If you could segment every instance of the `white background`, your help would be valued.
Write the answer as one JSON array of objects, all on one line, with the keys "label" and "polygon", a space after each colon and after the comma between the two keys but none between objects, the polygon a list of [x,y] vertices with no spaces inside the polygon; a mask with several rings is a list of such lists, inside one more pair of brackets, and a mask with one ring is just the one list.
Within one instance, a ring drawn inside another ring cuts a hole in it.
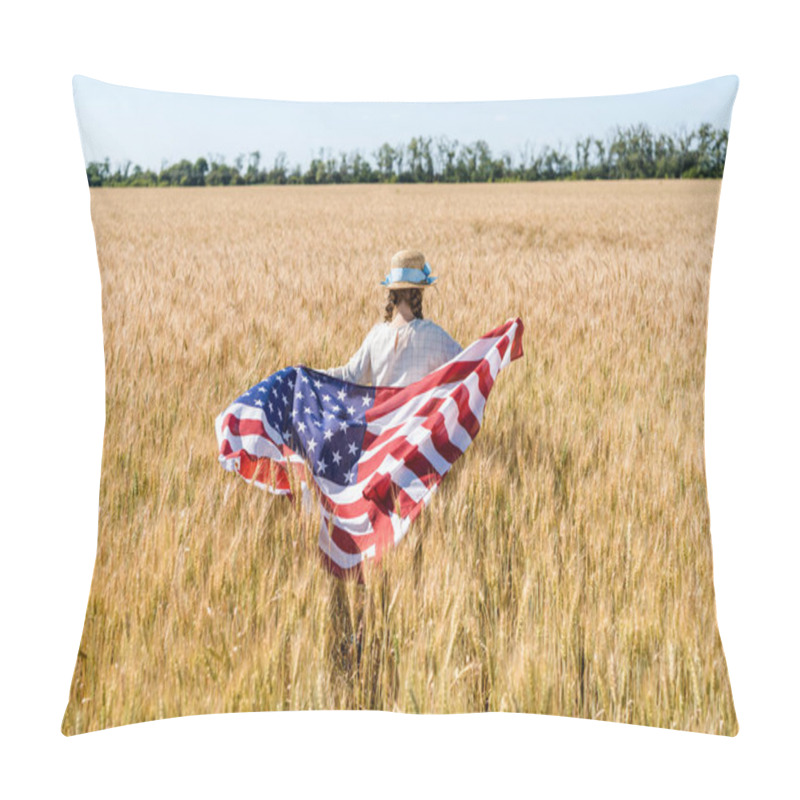
[{"label": "white background", "polygon": [[[798,753],[797,626],[797,412],[798,326],[797,79],[788,4],[594,2],[534,3],[298,3],[293,12],[267,3],[19,3],[4,12],[2,60],[2,367],[2,676],[3,758],[0,785],[11,796],[220,797],[242,792],[272,795],[485,795],[707,797],[723,792],[768,797],[798,792],[791,761]],[[428,717],[353,712],[260,713],[186,718],[129,726],[67,739],[59,733],[84,618],[95,554],[104,411],[104,370],[99,278],[84,168],[70,89],[74,73],[147,89],[294,100],[495,100],[627,93],[681,85],[732,73],[739,75],[712,267],[706,394],[707,469],[719,624],[741,729],[736,739],[607,723],[512,714]]]}]

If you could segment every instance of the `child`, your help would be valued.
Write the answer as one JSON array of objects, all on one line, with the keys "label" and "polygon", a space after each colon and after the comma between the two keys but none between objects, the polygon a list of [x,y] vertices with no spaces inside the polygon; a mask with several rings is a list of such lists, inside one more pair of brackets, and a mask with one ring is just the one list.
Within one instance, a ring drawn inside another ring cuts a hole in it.
[{"label": "child", "polygon": [[423,318],[422,305],[423,290],[437,279],[430,275],[430,268],[421,252],[403,249],[392,257],[390,274],[380,283],[388,288],[388,302],[385,308],[385,319],[370,330],[359,349],[344,366],[334,367],[321,372],[355,384],[382,386],[406,386],[417,381],[453,358],[463,349],[444,329],[431,321]]}]

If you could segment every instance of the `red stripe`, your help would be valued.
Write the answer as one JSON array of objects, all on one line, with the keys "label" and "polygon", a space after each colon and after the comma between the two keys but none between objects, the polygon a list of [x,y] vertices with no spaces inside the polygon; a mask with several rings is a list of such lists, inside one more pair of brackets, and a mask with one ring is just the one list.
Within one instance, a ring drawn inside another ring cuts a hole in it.
[{"label": "red stripe", "polygon": [[[262,421],[258,419],[241,419],[233,413],[229,413],[225,417],[222,424],[222,430],[228,429],[233,436],[247,436],[254,435],[259,436],[272,444],[286,457],[296,455],[296,452],[282,442],[277,442],[269,435],[264,426]],[[228,455],[222,450],[222,445],[220,449],[220,455]],[[225,441],[227,444],[227,437]]]},{"label": "red stripe", "polygon": [[[413,445],[407,441],[403,440],[392,454],[400,462],[427,487],[437,484],[442,477],[419,449],[417,445]],[[399,491],[403,490],[403,486],[394,482],[387,472],[376,476],[366,484],[362,492],[364,497],[387,509],[393,507],[395,495]]]},{"label": "red stripe", "polygon": [[501,336],[509,330],[514,323],[518,323],[521,327],[521,320],[517,318],[515,319],[509,320],[480,337],[480,339],[496,338]]},{"label": "red stripe", "polygon": [[491,366],[487,359],[478,367],[476,371],[478,378],[478,389],[484,399],[484,405],[496,380],[491,376]]},{"label": "red stripe", "polygon": [[361,448],[361,452],[371,450],[385,441],[391,438],[402,426],[406,424],[406,419],[398,424],[391,427],[384,428],[377,432],[366,430]]},{"label": "red stripe", "polygon": [[427,487],[438,483],[442,476],[419,448],[415,445],[413,449],[405,459],[405,466],[416,475],[419,480]]},{"label": "red stripe", "polygon": [[[408,519],[413,520],[425,505],[423,500],[416,500],[409,495],[405,490],[400,490],[397,495],[397,510],[399,515],[404,519]],[[438,478],[435,485],[441,482],[441,478]]]},{"label": "red stripe", "polygon": [[507,335],[497,342],[496,348],[502,360],[509,346],[510,342],[510,339]]},{"label": "red stripe", "polygon": [[373,401],[373,405],[381,404],[385,402],[395,395],[402,391],[405,387],[376,386],[375,389],[375,393]]},{"label": "red stripe", "polygon": [[461,426],[468,434],[471,441],[476,436],[480,427],[480,422],[475,416],[469,403],[470,395],[466,385],[462,384],[453,392],[452,396],[458,407],[458,421]]},{"label": "red stripe", "polygon": [[337,515],[345,519],[354,518],[364,514],[368,514],[374,508],[374,504],[361,495],[355,500],[348,503],[339,504],[333,501],[330,497],[320,490],[318,495],[323,508],[330,513]]},{"label": "red stripe", "polygon": [[373,534],[366,536],[352,536],[341,528],[328,519],[327,522],[328,532],[330,537],[340,550],[348,554],[355,555],[360,554],[372,545]]},{"label": "red stripe", "polygon": [[233,435],[237,436],[254,435],[260,435],[265,438],[272,439],[268,435],[262,421],[258,419],[241,419],[233,413],[228,413],[223,420],[222,427],[223,430],[227,427]]},{"label": "red stripe", "polygon": [[512,345],[511,358],[512,361],[517,359],[523,356],[522,338],[524,327],[521,318],[516,318],[517,327]]},{"label": "red stripe", "polygon": [[452,464],[463,454],[461,450],[450,441],[446,427],[444,417],[441,413],[437,412],[422,423],[423,427],[428,428],[431,432],[431,441],[440,455],[451,464]]}]

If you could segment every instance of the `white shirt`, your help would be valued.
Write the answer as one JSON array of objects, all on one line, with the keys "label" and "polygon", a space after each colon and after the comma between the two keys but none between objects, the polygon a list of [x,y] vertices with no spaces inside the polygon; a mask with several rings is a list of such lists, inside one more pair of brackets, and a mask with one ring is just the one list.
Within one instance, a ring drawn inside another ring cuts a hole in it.
[{"label": "white shirt", "polygon": [[463,348],[442,328],[430,320],[414,318],[407,323],[398,327],[386,322],[378,323],[370,330],[359,349],[344,366],[320,370],[327,374],[356,384],[382,386],[405,386],[415,382],[455,357]]}]

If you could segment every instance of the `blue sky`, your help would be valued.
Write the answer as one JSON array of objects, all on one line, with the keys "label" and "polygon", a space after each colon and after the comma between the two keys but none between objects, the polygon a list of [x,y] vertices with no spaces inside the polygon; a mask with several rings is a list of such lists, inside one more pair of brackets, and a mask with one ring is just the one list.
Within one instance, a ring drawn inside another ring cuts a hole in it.
[{"label": "blue sky", "polygon": [[112,167],[129,160],[143,168],[160,169],[163,161],[171,164],[183,158],[224,156],[230,165],[238,154],[260,150],[262,166],[270,167],[276,155],[283,150],[291,167],[298,163],[305,167],[324,148],[327,156],[357,150],[367,157],[384,142],[405,144],[414,136],[448,136],[464,143],[485,139],[496,157],[507,151],[516,162],[523,147],[538,151],[545,146],[561,147],[574,157],[574,143],[578,137],[610,138],[616,127],[645,122],[656,132],[674,134],[706,122],[717,128],[728,128],[739,78],[730,75],[684,86],[637,94],[561,99],[463,102],[302,102],[248,99],[165,92],[119,86],[76,74],[73,79],[74,98],[85,162],[110,159]]}]

